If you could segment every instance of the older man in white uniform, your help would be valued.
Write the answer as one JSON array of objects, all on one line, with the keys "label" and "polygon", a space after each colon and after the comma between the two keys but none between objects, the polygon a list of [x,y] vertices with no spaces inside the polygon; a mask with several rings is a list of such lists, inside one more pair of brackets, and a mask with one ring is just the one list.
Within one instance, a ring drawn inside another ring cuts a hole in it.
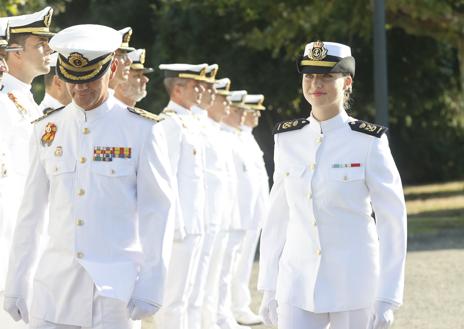
[{"label": "older man in white uniform", "polygon": [[[6,285],[4,307],[15,320],[29,321],[29,313],[25,301],[32,292],[30,329],[129,329],[129,318],[136,320],[154,314],[160,307],[163,297],[163,287],[173,233],[173,224],[169,219],[172,202],[172,193],[169,183],[169,173],[162,135],[157,133],[149,113],[127,108],[108,94],[108,83],[115,70],[113,60],[114,52],[120,44],[120,36],[116,30],[100,25],[78,25],[63,30],[50,41],[51,47],[59,53],[57,72],[66,83],[74,101],[64,109],[52,111],[35,121],[31,149],[31,164],[14,237]],[[48,227],[49,240],[34,276],[32,291],[28,286],[32,266],[37,259],[38,234],[44,221],[44,213],[47,206],[51,210]]]}]

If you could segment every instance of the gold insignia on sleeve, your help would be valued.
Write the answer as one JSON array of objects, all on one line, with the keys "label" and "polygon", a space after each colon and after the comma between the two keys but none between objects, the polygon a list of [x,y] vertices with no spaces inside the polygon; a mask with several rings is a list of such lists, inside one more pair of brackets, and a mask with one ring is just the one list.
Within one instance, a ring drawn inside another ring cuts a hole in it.
[{"label": "gold insignia on sleeve", "polygon": [[324,59],[326,57],[328,50],[322,41],[316,41],[315,43],[314,41],[313,47],[308,55],[308,56],[310,59],[319,61]]}]

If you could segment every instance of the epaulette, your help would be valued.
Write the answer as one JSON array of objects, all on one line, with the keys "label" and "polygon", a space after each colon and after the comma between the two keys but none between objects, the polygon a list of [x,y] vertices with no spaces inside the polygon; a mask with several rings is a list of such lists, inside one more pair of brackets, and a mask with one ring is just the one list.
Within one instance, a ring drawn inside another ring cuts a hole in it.
[{"label": "epaulette", "polygon": [[369,123],[361,120],[357,120],[355,121],[349,122],[349,125],[352,130],[355,131],[367,134],[379,138],[385,133],[388,131],[388,128],[375,124]]},{"label": "epaulette", "polygon": [[298,119],[296,119],[285,121],[280,122],[276,124],[273,130],[273,134],[281,133],[299,129],[303,128],[305,125],[309,124],[309,120],[302,118]]},{"label": "epaulette", "polygon": [[152,113],[139,108],[133,107],[127,107],[128,111],[132,113],[136,114],[150,120],[157,122],[159,122],[164,119],[164,118]]},{"label": "epaulette", "polygon": [[63,106],[55,109],[51,108],[47,108],[47,110],[48,111],[44,112],[44,115],[32,121],[31,124],[37,123],[38,122],[51,115],[52,114],[57,112],[65,108],[65,106]]},{"label": "epaulette", "polygon": [[171,115],[175,115],[178,113],[175,110],[167,108],[165,108],[161,113],[164,115],[170,116]]}]

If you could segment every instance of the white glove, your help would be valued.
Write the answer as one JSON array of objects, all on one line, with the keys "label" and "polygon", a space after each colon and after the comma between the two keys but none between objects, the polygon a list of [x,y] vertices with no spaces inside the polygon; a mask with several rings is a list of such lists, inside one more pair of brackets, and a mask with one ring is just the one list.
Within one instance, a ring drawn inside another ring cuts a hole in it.
[{"label": "white glove", "polygon": [[8,312],[15,321],[18,321],[22,319],[25,323],[29,323],[29,318],[28,311],[26,303],[24,299],[20,297],[9,297],[5,296],[4,299],[4,303],[3,307],[6,312]]},{"label": "white glove", "polygon": [[132,298],[129,302],[128,307],[129,315],[130,319],[135,320],[140,320],[149,316],[153,315],[159,310],[160,306],[158,305],[151,304],[147,302],[137,299]]},{"label": "white glove", "polygon": [[277,312],[277,305],[278,307],[277,301],[275,295],[275,291],[265,291],[264,294],[262,301],[260,306],[259,313],[262,318],[265,325],[272,325],[277,326],[278,319]]},{"label": "white glove", "polygon": [[393,311],[396,307],[390,303],[381,301],[376,301],[372,309],[371,326],[368,327],[371,329],[388,329],[393,324],[394,320],[394,315]]}]

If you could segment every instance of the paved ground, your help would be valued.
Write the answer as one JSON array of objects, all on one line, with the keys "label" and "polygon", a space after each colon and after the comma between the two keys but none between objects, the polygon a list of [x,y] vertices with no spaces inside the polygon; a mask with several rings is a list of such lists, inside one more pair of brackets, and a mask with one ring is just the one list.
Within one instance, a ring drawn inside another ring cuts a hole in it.
[{"label": "paved ground", "polygon": [[[392,329],[464,329],[464,231],[450,231],[431,236],[423,236],[410,239],[406,270],[405,297],[405,304],[396,314],[396,321]],[[255,292],[253,309],[258,310],[261,297]],[[257,263],[255,266],[254,280],[256,280],[257,272]],[[258,326],[254,329],[263,329],[268,327]],[[256,282],[252,282],[252,287],[256,287]]]}]

